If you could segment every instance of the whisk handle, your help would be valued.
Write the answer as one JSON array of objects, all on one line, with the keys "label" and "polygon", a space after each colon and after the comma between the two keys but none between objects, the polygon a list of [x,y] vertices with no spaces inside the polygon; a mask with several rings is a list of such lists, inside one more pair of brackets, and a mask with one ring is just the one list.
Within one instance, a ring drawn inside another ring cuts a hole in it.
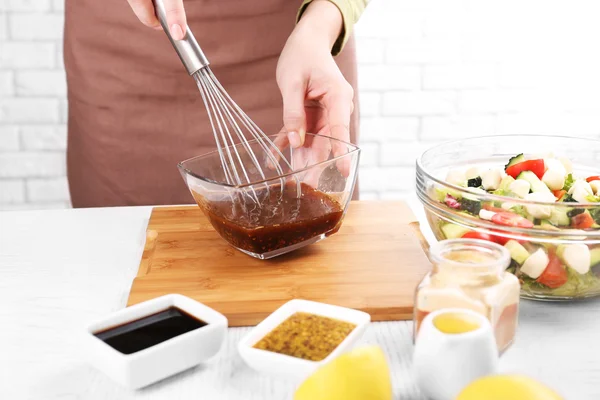
[{"label": "whisk handle", "polygon": [[174,40],[170,32],[166,16],[166,11],[163,0],[153,0],[156,12],[156,15],[162,25],[163,29],[177,53],[182,62],[190,75],[192,75],[199,70],[209,65],[209,61],[204,54],[194,36],[188,25],[184,38],[181,40]]}]

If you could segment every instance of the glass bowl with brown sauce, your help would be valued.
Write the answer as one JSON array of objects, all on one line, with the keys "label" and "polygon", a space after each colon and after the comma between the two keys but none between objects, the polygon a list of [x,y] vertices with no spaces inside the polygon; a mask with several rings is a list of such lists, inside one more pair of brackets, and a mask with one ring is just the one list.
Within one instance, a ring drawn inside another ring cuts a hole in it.
[{"label": "glass bowl with brown sauce", "polygon": [[230,154],[239,154],[240,158],[234,157],[235,165],[228,165],[230,172],[234,166],[239,173],[245,172],[240,184],[229,184],[218,150],[180,162],[178,168],[194,199],[219,235],[235,248],[255,258],[266,259],[281,255],[319,241],[337,232],[340,227],[355,186],[360,150],[357,146],[326,136],[307,133],[304,147],[292,149],[284,135],[269,136],[284,157],[278,156],[278,168],[272,158],[263,145],[255,140],[228,148]]}]

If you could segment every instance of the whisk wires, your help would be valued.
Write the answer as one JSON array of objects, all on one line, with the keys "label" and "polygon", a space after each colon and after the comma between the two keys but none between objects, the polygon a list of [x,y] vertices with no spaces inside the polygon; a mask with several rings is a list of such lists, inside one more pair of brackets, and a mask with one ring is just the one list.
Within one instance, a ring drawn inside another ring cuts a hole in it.
[{"label": "whisk wires", "polygon": [[[216,143],[226,182],[231,185],[241,185],[253,183],[247,169],[248,165],[244,163],[237,146],[241,145],[261,178],[254,181],[266,181],[267,178],[257,157],[253,150],[249,140],[253,141],[259,145],[279,175],[284,173],[279,161],[280,160],[292,170],[292,166],[275,143],[261,130],[233,100],[218,80],[208,66],[197,71],[194,75],[207,111]],[[259,201],[256,192],[252,186],[250,186],[252,193],[251,198],[259,205]],[[284,190],[284,181],[282,177],[281,182],[281,190]],[[269,189],[266,182],[267,194]]]}]

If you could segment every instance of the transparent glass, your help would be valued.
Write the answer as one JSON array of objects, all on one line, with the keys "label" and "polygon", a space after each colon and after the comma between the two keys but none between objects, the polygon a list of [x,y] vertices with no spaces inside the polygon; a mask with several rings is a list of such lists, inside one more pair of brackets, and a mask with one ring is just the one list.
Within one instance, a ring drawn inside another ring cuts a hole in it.
[{"label": "transparent glass", "polygon": [[294,150],[290,147],[285,136],[275,135],[269,137],[277,146],[284,158],[278,157],[278,168],[267,151],[275,152],[273,147],[265,147],[255,140],[223,149],[223,155],[231,154],[234,162],[227,165],[231,174],[234,170],[245,184],[234,185],[227,183],[226,174],[218,150],[179,163],[178,168],[193,197],[220,236],[237,249],[253,257],[266,259],[281,255],[319,241],[337,232],[341,225],[355,186],[360,150],[357,146],[323,135],[306,134],[305,146]]},{"label": "transparent glass", "polygon": [[[552,288],[518,274],[522,284],[521,293],[523,297],[541,300],[567,300],[600,296],[600,229],[596,226],[584,230],[574,229],[569,226],[537,225],[533,228],[525,228],[502,226],[479,218],[466,212],[448,207],[440,194],[451,192],[458,197],[466,194],[483,207],[522,206],[540,206],[551,207],[553,213],[567,214],[570,210],[600,212],[600,203],[558,203],[536,202],[510,197],[470,192],[466,188],[446,183],[444,179],[449,169],[476,166],[484,168],[496,168],[504,166],[511,157],[523,152],[526,156],[552,153],[572,160],[574,175],[584,178],[593,175],[600,175],[600,141],[570,137],[532,135],[494,136],[473,138],[449,142],[433,147],[422,154],[417,161],[416,192],[424,207],[428,222],[437,240],[450,239],[448,226],[453,225],[464,230],[492,235],[500,244],[514,238],[532,254],[542,248],[551,258],[558,253],[560,245],[586,245],[592,255],[588,273],[580,274],[564,266],[568,273],[568,281],[561,286]],[[509,269],[519,274],[517,266],[513,263]]]},{"label": "transparent glass", "polygon": [[469,309],[482,315],[489,319],[495,334],[498,350],[503,353],[512,343],[515,335],[517,324],[520,286],[517,278],[504,270],[510,264],[510,254],[504,247],[491,242],[470,239],[443,240],[430,247],[430,259],[433,265],[432,271],[420,283],[415,292],[414,331],[415,341],[422,321],[430,313],[440,309],[453,308]]}]

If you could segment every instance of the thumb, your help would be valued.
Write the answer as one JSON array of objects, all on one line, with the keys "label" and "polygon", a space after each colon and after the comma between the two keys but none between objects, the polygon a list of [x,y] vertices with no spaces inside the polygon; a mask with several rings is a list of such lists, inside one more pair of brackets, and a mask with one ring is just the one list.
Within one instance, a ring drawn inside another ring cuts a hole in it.
[{"label": "thumb", "polygon": [[287,132],[290,145],[294,148],[301,147],[304,143],[306,128],[306,118],[304,104],[306,89],[305,82],[286,85],[282,85],[281,89],[283,100],[283,118],[284,128]]},{"label": "thumb", "polygon": [[167,23],[172,37],[176,40],[181,40],[185,37],[186,27],[187,25],[186,20],[186,16],[183,3],[183,0],[164,0],[164,7],[165,7]]}]

